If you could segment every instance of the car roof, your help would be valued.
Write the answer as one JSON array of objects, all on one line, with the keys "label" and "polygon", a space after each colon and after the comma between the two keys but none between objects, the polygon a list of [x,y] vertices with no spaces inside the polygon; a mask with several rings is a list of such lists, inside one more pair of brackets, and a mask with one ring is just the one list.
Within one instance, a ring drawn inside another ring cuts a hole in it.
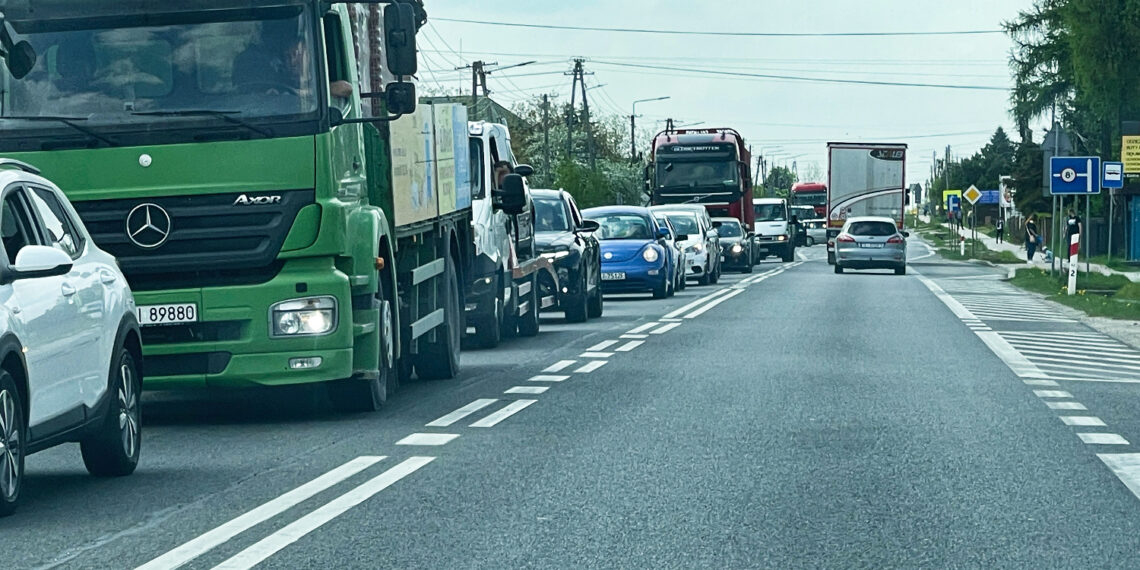
[{"label": "car roof", "polygon": [[730,217],[715,217],[711,219],[715,222],[728,222],[733,223],[740,224],[740,220]]},{"label": "car roof", "polygon": [[614,205],[609,206],[603,206],[591,208],[583,210],[584,215],[588,211],[592,214],[625,213],[651,216],[651,212],[647,208],[638,206]]},{"label": "car roof", "polygon": [[540,198],[548,198],[563,199],[563,191],[559,190],[543,189],[532,189],[530,191],[533,197]]},{"label": "car roof", "polygon": [[859,216],[848,218],[844,225],[856,222],[885,222],[893,225],[897,225],[897,220],[888,217],[878,216]]},{"label": "car roof", "polygon": [[787,201],[782,198],[753,198],[753,204],[762,204],[779,203],[783,203]]},{"label": "car roof", "polygon": [[650,206],[649,209],[653,211],[672,212],[703,212],[707,214],[707,210],[703,205],[687,204],[667,204],[665,205],[660,205]]}]

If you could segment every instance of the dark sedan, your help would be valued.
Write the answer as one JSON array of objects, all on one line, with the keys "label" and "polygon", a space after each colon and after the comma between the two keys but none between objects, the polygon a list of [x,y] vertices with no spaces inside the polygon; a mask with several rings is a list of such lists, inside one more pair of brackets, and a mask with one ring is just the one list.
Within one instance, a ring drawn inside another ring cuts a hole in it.
[{"label": "dark sedan", "polygon": [[535,215],[535,241],[537,252],[551,260],[555,267],[562,288],[554,292],[555,284],[550,280],[540,280],[540,296],[555,295],[558,304],[551,309],[563,311],[569,322],[581,322],[602,316],[603,304],[601,284],[601,258],[599,243],[594,234],[599,228],[596,222],[584,219],[571,195],[563,190],[532,190]]}]

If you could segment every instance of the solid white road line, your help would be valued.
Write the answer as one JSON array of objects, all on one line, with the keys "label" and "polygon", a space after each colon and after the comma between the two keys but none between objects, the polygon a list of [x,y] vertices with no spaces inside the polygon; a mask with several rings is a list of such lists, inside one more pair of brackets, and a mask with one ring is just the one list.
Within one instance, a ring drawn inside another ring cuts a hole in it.
[{"label": "solid white road line", "polygon": [[1077,433],[1078,437],[1086,444],[1119,445],[1129,445],[1128,441],[1118,434],[1102,433]]},{"label": "solid white road line", "polygon": [[917,278],[949,308],[959,319],[977,319],[973,314],[932,280],[922,275],[916,275]]},{"label": "solid white road line", "polygon": [[[643,324],[635,328],[628,331],[627,334],[637,334],[642,333],[661,324],[655,321]],[[604,350],[604,346],[602,349],[596,349],[599,350]]]},{"label": "solid white road line", "polygon": [[1097,454],[1097,457],[1101,459],[1125,485],[1134,495],[1140,498],[1140,453],[1125,453],[1121,454]]},{"label": "solid white road line", "polygon": [[596,360],[587,363],[573,372],[581,374],[584,373],[590,373],[595,371],[605,365],[608,361]]},{"label": "solid white road line", "polygon": [[678,323],[670,323],[666,324],[659,328],[650,332],[655,335],[660,335],[664,334],[681,326],[682,323],[676,322]]},{"label": "solid white road line", "polygon": [[648,334],[627,334],[629,333],[621,335],[620,339],[644,339],[648,338]]},{"label": "solid white road line", "polygon": [[1051,409],[1056,410],[1087,410],[1086,406],[1078,402],[1069,402],[1045,401],[1046,405]]},{"label": "solid white road line", "polygon": [[1140,365],[1140,355],[1132,356],[1124,354],[1102,353],[1097,349],[1091,349],[1083,351],[1078,351],[1043,349],[1032,349],[1024,347],[1019,347],[1019,351],[1031,355],[1031,358],[1043,357],[1065,357],[1065,362],[1084,361],[1095,363],[1108,362],[1130,365]]},{"label": "solid white road line", "polygon": [[564,375],[537,375],[532,377],[527,381],[534,382],[561,382],[566,380],[570,378],[570,376]]},{"label": "solid white road line", "polygon": [[1099,352],[1117,355],[1123,355],[1136,354],[1135,350],[1123,347],[1111,346],[1100,344],[1074,344],[1038,339],[1021,338],[1002,332],[1002,336],[1018,347],[1030,349],[1040,349],[1048,351],[1068,351],[1078,353]]},{"label": "solid white road line", "polygon": [[614,350],[617,352],[629,352],[646,343],[642,340],[632,340]]},{"label": "solid white road line", "polygon": [[1041,398],[1072,398],[1072,396],[1069,392],[1065,391],[1055,390],[1033,390],[1035,395]]},{"label": "solid white road line", "polygon": [[1107,425],[1099,418],[1091,416],[1061,416],[1060,418],[1066,425],[1075,426],[1098,427],[1103,427]]},{"label": "solid white road line", "polygon": [[616,344],[620,341],[616,340],[607,340],[598,343],[585,350],[589,352],[597,352],[604,351],[611,346]]},{"label": "solid white road line", "polygon": [[1109,359],[1088,358],[1084,359],[1068,358],[1056,358],[1049,356],[1035,356],[1031,357],[1043,366],[1066,368],[1084,370],[1091,368],[1096,368],[1103,372],[1113,372],[1140,371],[1140,366],[1134,365],[1104,362]]},{"label": "solid white road line", "polygon": [[478,399],[467,405],[458,409],[427,424],[426,427],[447,427],[468,416],[498,401],[497,399]]},{"label": "solid white road line", "polygon": [[559,372],[568,367],[573,365],[578,361],[574,360],[562,360],[544,369],[543,372],[552,373]]},{"label": "solid white road line", "polygon": [[1046,374],[1027,358],[1018,351],[997,332],[976,332],[977,336],[1018,376],[1022,378],[1047,378]]},{"label": "solid white road line", "polygon": [[435,459],[434,457],[411,457],[390,469],[261,540],[215,567],[214,570],[248,570],[303,537],[421,468]]},{"label": "solid white road line", "polygon": [[505,391],[506,394],[526,394],[535,395],[542,394],[549,390],[550,386],[515,386]]},{"label": "solid white road line", "polygon": [[1051,380],[1031,379],[1027,379],[1022,382],[1027,385],[1056,387],[1060,385],[1055,381]]},{"label": "solid white road line", "polygon": [[396,445],[436,446],[443,446],[460,436],[457,434],[419,433],[418,433],[414,433],[397,442]]},{"label": "solid white road line", "polygon": [[470,427],[477,428],[489,428],[494,426],[529,406],[537,402],[537,400],[521,399],[513,402],[501,409],[470,425]]},{"label": "solid white road line", "polygon": [[681,322],[682,320],[683,319],[671,318],[661,318],[660,321],[665,322]]},{"label": "solid white road line", "polygon": [[182,566],[230,540],[245,531],[280,514],[341,482],[386,458],[385,456],[367,456],[356,458],[295,489],[265,503],[173,549],[141,566],[136,570],[171,570]]},{"label": "solid white road line", "polygon": [[614,355],[612,352],[584,352],[578,357],[585,359],[608,358]]},{"label": "solid white road line", "polygon": [[714,292],[673,311],[667,314],[662,320],[673,319],[704,303],[721,296],[729,293],[733,290],[725,287]]},{"label": "solid white road line", "polygon": [[721,297],[713,301],[686,315],[684,318],[688,319],[692,319],[697,317],[714,308],[720,304],[733,298],[743,293],[743,290],[734,290],[729,294]]}]

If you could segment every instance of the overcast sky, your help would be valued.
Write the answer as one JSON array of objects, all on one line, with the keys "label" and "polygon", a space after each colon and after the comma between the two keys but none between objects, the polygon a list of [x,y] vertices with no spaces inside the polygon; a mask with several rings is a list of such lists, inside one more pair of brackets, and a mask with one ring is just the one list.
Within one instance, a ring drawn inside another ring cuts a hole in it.
[{"label": "overcast sky", "polygon": [[[536,59],[532,65],[491,75],[492,97],[507,104],[541,92],[568,96],[571,78],[563,75],[572,56],[587,57],[588,85],[605,85],[590,91],[591,106],[608,113],[628,115],[633,100],[666,95],[670,100],[638,104],[640,126],[673,117],[681,124],[703,122],[702,127],[727,126],[739,129],[756,152],[761,150],[777,164],[797,162],[801,176],[812,162],[826,172],[826,141],[906,142],[911,146],[907,182],[926,182],[933,152],[951,144],[954,155],[968,156],[982,146],[999,124],[1015,136],[1008,109],[1008,92],[920,87],[857,85],[700,75],[694,73],[621,67],[610,63],[691,68],[744,73],[895,82],[1009,87],[1009,40],[1004,34],[894,37],[718,37],[524,29],[435,21],[420,34],[423,64],[429,70],[446,70],[478,58],[505,66]],[[576,2],[545,0],[428,0],[429,21],[432,17],[580,26],[747,32],[811,32],[816,33],[993,30],[1031,5],[1031,0],[959,0],[953,3],[924,0],[823,0],[775,1],[583,0]],[[470,91],[469,72],[423,73],[423,83]]]}]

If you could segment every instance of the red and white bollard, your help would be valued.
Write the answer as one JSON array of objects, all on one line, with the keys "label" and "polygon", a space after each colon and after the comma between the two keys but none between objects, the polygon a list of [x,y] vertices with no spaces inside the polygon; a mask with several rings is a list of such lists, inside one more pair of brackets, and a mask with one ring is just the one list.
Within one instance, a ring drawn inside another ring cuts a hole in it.
[{"label": "red and white bollard", "polygon": [[1068,295],[1072,295],[1076,294],[1076,285],[1077,275],[1080,234],[1072,234],[1070,239],[1069,260],[1068,287]]}]

